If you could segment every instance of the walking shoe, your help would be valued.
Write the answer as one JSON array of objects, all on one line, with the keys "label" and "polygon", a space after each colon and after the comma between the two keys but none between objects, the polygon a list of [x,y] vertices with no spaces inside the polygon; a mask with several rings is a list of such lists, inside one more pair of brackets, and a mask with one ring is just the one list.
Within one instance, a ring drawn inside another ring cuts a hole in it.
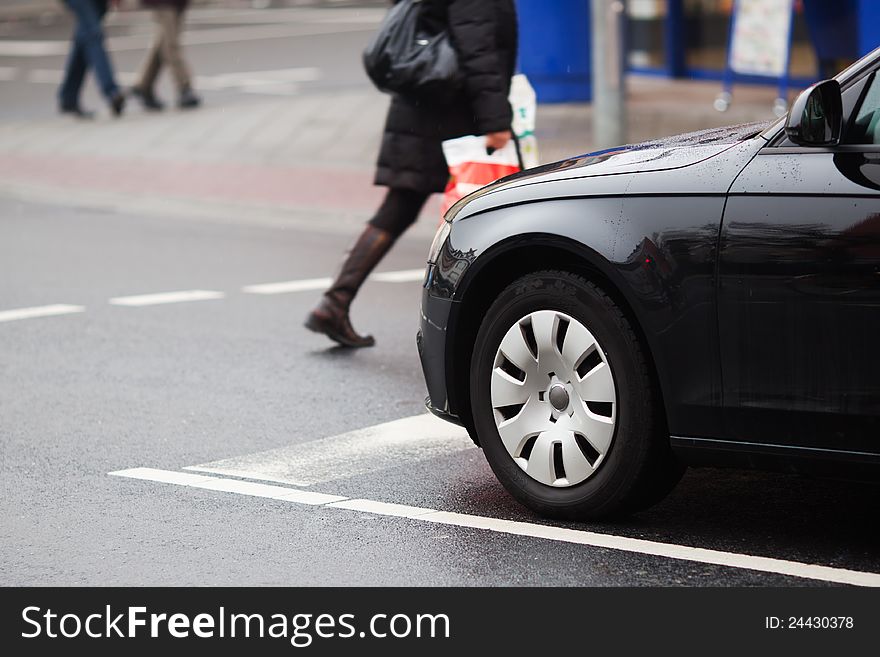
[{"label": "walking shoe", "polygon": [[187,87],[181,91],[178,101],[178,107],[182,109],[188,109],[198,107],[201,103],[201,98],[194,93],[191,88]]},{"label": "walking shoe", "polygon": [[362,283],[395,242],[395,238],[390,232],[368,224],[348,254],[334,282],[324,294],[320,303],[306,318],[305,327],[312,331],[325,334],[331,339],[343,346],[351,348],[369,347],[375,344],[374,338],[369,335],[363,336],[358,334],[351,325],[349,314],[349,308]]},{"label": "walking shoe", "polygon": [[115,117],[119,117],[123,112],[125,105],[126,100],[124,94],[118,91],[117,90],[110,100],[110,107],[112,112]]},{"label": "walking shoe", "polygon": [[69,114],[79,119],[90,120],[94,118],[95,114],[93,111],[83,109],[82,107],[78,105],[60,105],[59,111],[63,114]]},{"label": "walking shoe", "polygon": [[156,96],[152,89],[147,90],[137,86],[132,86],[129,93],[140,101],[145,110],[152,111],[159,111],[163,110],[165,106]]},{"label": "walking shoe", "polygon": [[338,302],[335,298],[324,296],[320,303],[308,316],[303,326],[314,332],[323,333],[343,347],[358,348],[374,346],[375,341],[372,335],[361,336],[357,333],[351,324],[346,304]]}]

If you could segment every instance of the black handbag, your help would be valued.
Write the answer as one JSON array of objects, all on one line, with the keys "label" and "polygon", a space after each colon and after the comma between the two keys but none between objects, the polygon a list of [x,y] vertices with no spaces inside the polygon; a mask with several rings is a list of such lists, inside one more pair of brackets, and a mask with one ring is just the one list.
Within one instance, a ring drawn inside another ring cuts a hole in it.
[{"label": "black handbag", "polygon": [[435,34],[426,33],[419,24],[421,0],[400,0],[389,10],[363,55],[364,66],[368,75],[378,89],[385,92],[417,97],[429,96],[439,98],[447,97],[462,86],[457,55],[445,30]]}]

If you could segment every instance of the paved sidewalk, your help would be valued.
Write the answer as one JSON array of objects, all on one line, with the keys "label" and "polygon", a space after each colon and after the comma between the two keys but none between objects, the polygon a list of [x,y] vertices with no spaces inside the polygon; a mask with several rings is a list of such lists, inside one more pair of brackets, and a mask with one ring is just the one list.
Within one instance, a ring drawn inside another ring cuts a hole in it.
[{"label": "paved sidewalk", "polygon": [[[126,210],[163,212],[220,220],[243,220],[307,226],[316,230],[351,232],[351,225],[367,218],[381,198],[382,190],[371,185],[372,175],[388,98],[372,90],[284,97],[250,98],[205,107],[194,112],[168,112],[156,115],[133,111],[118,121],[105,116],[93,122],[78,122],[64,117],[10,122],[0,125],[0,194],[25,199]],[[739,89],[733,107],[723,115],[711,108],[718,84],[642,77],[630,79],[630,142],[715,126],[772,118],[773,88]],[[590,105],[583,104],[539,105],[537,134],[542,162],[549,162],[592,150]],[[435,222],[421,221],[415,232],[431,233]],[[425,213],[439,213],[438,197]]]}]

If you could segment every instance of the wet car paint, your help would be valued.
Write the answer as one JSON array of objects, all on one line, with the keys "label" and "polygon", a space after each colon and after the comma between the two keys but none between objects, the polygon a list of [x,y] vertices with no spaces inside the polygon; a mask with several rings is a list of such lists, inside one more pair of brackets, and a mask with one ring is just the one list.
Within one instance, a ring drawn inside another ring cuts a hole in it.
[{"label": "wet car paint", "polygon": [[[655,367],[673,447],[688,462],[793,468],[833,461],[880,464],[880,388],[874,379],[880,360],[880,148],[798,148],[783,138],[781,122],[707,131],[589,154],[505,178],[464,199],[448,213],[453,228],[437,262],[431,264],[423,297],[420,348],[432,407],[435,412],[468,425],[470,409],[460,373],[468,368],[472,336],[464,329],[487,307],[472,301],[491,277],[503,279],[500,262],[517,277],[517,265],[539,249],[576,264],[611,288],[637,323]],[[843,83],[845,111],[852,112],[868,78],[863,67]]]}]

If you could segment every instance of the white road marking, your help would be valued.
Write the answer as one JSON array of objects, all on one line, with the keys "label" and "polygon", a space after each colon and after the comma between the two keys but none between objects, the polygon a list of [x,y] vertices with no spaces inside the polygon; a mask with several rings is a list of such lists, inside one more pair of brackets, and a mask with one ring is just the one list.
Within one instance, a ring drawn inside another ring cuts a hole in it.
[{"label": "white road marking", "polygon": [[[155,293],[111,298],[107,301],[112,305],[136,307],[207,300],[222,299],[226,296],[224,292],[205,290],[188,290],[162,293]],[[246,293],[265,295],[328,289],[332,282],[332,278],[320,278],[243,286],[242,291]],[[47,306],[0,311],[0,322],[39,317],[84,312],[85,308],[80,306],[58,304]],[[370,278],[377,282],[388,282],[392,283],[422,281],[424,273],[422,269],[412,269],[372,274]]]},{"label": "white road marking", "polygon": [[327,494],[237,480],[204,476],[146,468],[135,468],[108,473],[115,476],[173,484],[202,489],[233,493],[250,496],[275,499],[308,505],[322,505],[348,499],[343,496]]},{"label": "white road marking", "polygon": [[[192,8],[187,12],[186,25],[236,25],[249,24],[308,23],[367,23],[378,25],[385,13],[384,8],[348,8],[340,6],[329,8],[321,8],[293,7],[287,8],[277,7],[261,9],[232,9],[225,7],[217,9],[203,8]],[[136,10],[122,13],[115,13],[107,18],[107,24],[144,26],[150,22],[149,12]]]},{"label": "white road marking", "polygon": [[302,486],[307,486],[350,477],[397,466],[401,464],[428,460],[476,448],[464,430],[426,413],[327,438],[292,445],[267,451],[202,464],[185,468],[187,470]]},{"label": "white road marking", "polygon": [[[295,37],[306,37],[355,32],[370,31],[373,23],[353,24],[312,24],[306,27],[300,24],[292,24],[257,25],[188,31],[181,34],[181,43],[186,46],[210,45]],[[66,55],[70,48],[70,40],[0,40],[0,56],[19,57],[41,57]],[[106,39],[107,50],[111,52],[139,51],[148,49],[152,40],[152,34],[117,36]]]},{"label": "white road marking", "polygon": [[[299,280],[249,285],[243,287],[242,291],[246,293],[269,295],[286,293],[327,289],[332,283],[332,278],[305,279]],[[370,275],[369,279],[378,282],[390,282],[394,283],[422,281],[424,277],[424,269],[413,269],[378,273]]]},{"label": "white road marking", "polygon": [[436,510],[432,509],[392,503],[381,502],[363,499],[349,499],[338,502],[334,502],[326,505],[335,508],[339,508],[373,514],[389,516],[409,518],[419,518],[426,515],[438,513]]},{"label": "white road marking", "polygon": [[11,40],[2,40],[0,43],[0,56],[19,57],[39,57],[55,55],[63,55],[69,50],[70,46],[69,41],[63,41],[29,40],[25,41]]},{"label": "white road marking", "polygon": [[203,290],[189,290],[185,291],[180,291],[111,298],[108,302],[113,305],[128,306],[137,307],[164,304],[210,300],[222,299],[226,296],[223,292]]},{"label": "white road marking", "polygon": [[425,268],[420,269],[404,270],[399,271],[378,273],[374,274],[370,277],[373,280],[381,282],[390,282],[394,283],[403,282],[420,282],[424,280],[425,276]]},{"label": "white road marking", "polygon": [[268,295],[295,292],[317,290],[323,290],[329,287],[332,282],[332,278],[319,278],[315,279],[307,279],[295,281],[249,285],[242,288],[243,292],[255,294]]},{"label": "white road marking", "polygon": [[196,76],[195,85],[201,89],[223,89],[234,88],[253,89],[265,86],[316,81],[321,79],[322,75],[321,70],[314,67],[297,67],[289,68],[238,72],[215,75]]},{"label": "white road marking", "polygon": [[[274,95],[294,95],[300,91],[300,83],[319,80],[322,76],[321,71],[313,66],[281,69],[251,71],[216,75],[195,75],[194,86],[202,91],[235,90],[247,93]],[[64,70],[36,68],[27,72],[27,80],[32,83],[57,85],[63,80]],[[135,84],[139,79],[139,73],[131,72],[116,72],[118,83],[128,86]],[[4,78],[0,69],[0,81]]]},{"label": "white road marking", "polygon": [[[59,69],[47,69],[38,68],[27,71],[27,79],[29,83],[44,84],[59,84],[63,79],[64,75],[64,71]],[[120,84],[126,86],[132,85],[139,81],[139,74],[132,72],[122,72],[115,72],[116,81]]]},{"label": "white road marking", "polygon": [[4,322],[25,319],[80,313],[86,311],[83,306],[60,304],[0,311],[0,322]]},{"label": "white road marking", "polygon": [[14,67],[4,67],[0,66],[0,81],[11,81],[16,79],[18,73],[18,69]]},{"label": "white road marking", "polygon": [[27,80],[32,83],[47,84],[56,84],[60,83],[64,75],[63,71],[55,69],[32,69],[27,72]]},{"label": "white road marking", "polygon": [[411,520],[490,531],[513,536],[521,536],[651,556],[827,582],[859,586],[880,587],[880,574],[745,554],[729,552],[544,525],[388,503],[366,499],[349,499],[345,497],[227,479],[143,468],[110,472],[110,475],[281,500],[296,503],[342,509],[385,516],[407,518]]}]

